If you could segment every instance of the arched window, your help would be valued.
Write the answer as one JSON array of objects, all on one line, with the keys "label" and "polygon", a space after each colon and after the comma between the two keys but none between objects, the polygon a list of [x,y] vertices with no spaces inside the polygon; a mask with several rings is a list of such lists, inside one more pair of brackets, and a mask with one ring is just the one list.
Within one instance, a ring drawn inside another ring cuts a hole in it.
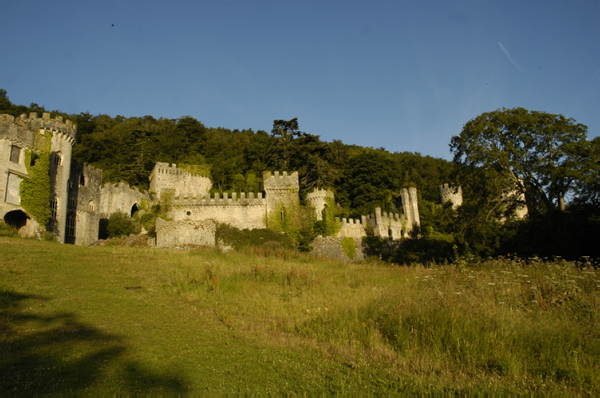
[{"label": "arched window", "polygon": [[70,213],[67,215],[66,224],[66,228],[65,233],[66,231],[66,237],[70,238],[74,238],[75,236],[76,216],[74,213]]},{"label": "arched window", "polygon": [[131,209],[131,214],[130,214],[132,218],[138,211],[138,207],[137,204],[134,204]]},{"label": "arched window", "polygon": [[81,186],[85,186],[85,178],[84,174],[82,174],[80,175],[79,184]]},{"label": "arched window", "polygon": [[51,218],[52,220],[56,220],[57,218],[57,200],[56,198],[52,198],[50,201]]},{"label": "arched window", "polygon": [[89,201],[88,206],[88,211],[92,213],[95,211],[95,206],[94,201]]}]

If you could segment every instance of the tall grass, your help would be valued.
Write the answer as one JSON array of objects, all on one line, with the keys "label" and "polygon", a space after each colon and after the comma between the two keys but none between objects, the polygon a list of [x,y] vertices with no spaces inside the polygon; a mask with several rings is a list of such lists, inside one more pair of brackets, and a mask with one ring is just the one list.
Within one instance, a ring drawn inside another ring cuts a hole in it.
[{"label": "tall grass", "polygon": [[228,327],[289,344],[316,348],[353,368],[375,368],[385,370],[392,379],[409,379],[421,389],[484,390],[489,388],[516,392],[569,390],[597,392],[600,386],[600,332],[599,311],[600,274],[591,264],[540,260],[496,259],[477,264],[406,268],[392,267],[378,262],[353,265],[298,257],[293,262],[274,257],[262,257],[233,254],[211,259],[192,253],[189,260],[174,277],[171,283],[175,291],[187,299],[212,309]]},{"label": "tall grass", "polygon": [[[398,267],[376,261],[348,263],[317,259],[280,248],[249,248],[242,252],[221,253],[217,250],[165,250],[119,247],[89,248],[62,246],[60,253],[46,243],[2,238],[0,286],[8,290],[58,296],[39,312],[67,303],[75,314],[81,308],[96,308],[91,312],[82,310],[82,320],[126,326],[114,330],[132,337],[135,347],[145,347],[145,339],[157,339],[158,334],[141,334],[129,318],[144,310],[143,328],[170,332],[160,335],[161,347],[153,342],[150,358],[175,358],[171,352],[179,347],[216,345],[198,338],[183,321],[192,314],[201,314],[228,332],[218,340],[234,346],[231,358],[226,355],[217,363],[202,356],[207,373],[197,376],[198,357],[195,349],[178,350],[178,361],[192,380],[209,380],[213,372],[227,374],[222,367],[240,354],[250,358],[265,349],[250,349],[250,342],[258,342],[295,373],[296,385],[268,391],[452,392],[457,393],[497,392],[524,393],[600,393],[600,272],[589,261],[575,262],[506,258],[492,259],[479,263],[462,260],[453,265],[422,267]],[[222,377],[224,385],[236,386],[240,379],[252,380],[254,386],[266,385],[270,372],[256,372],[256,365],[249,365],[244,372]],[[122,286],[141,286],[135,296]],[[104,301],[123,307],[103,307]],[[137,350],[135,354],[146,360],[147,355]],[[185,306],[193,309],[179,316]],[[170,309],[176,301],[178,310]],[[253,386],[252,391],[266,391]]]}]

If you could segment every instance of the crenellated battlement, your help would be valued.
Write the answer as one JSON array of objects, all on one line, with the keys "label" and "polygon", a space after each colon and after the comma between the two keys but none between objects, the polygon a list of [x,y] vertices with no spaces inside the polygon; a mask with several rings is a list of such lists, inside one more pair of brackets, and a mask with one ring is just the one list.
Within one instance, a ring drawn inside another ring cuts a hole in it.
[{"label": "crenellated battlement", "polygon": [[273,172],[274,173],[267,171],[263,173],[263,179],[264,187],[265,191],[270,190],[286,190],[299,191],[299,181],[298,172],[296,171],[289,173],[284,171],[282,172],[277,171]]},{"label": "crenellated battlement", "polygon": [[334,199],[334,194],[332,191],[323,189],[318,189],[311,192],[306,195],[306,199],[309,201],[323,200],[328,198],[333,199]]},{"label": "crenellated battlement", "polygon": [[234,191],[230,197],[228,193],[223,193],[222,197],[219,193],[214,193],[213,196],[206,195],[186,194],[181,194],[173,199],[172,205],[177,206],[263,206],[267,203],[262,193],[254,194],[253,192],[247,193],[242,192],[239,196]]},{"label": "crenellated battlement", "polygon": [[382,213],[381,208],[377,207],[374,212],[366,217],[366,222],[373,230],[375,235],[384,238],[390,238],[397,240],[406,235],[407,231],[407,218],[404,214],[383,212]]},{"label": "crenellated battlement", "polygon": [[63,138],[71,143],[72,146],[75,142],[76,136],[76,125],[69,120],[64,121],[61,115],[51,119],[50,112],[44,112],[41,118],[37,116],[37,112],[31,112],[28,117],[25,113],[17,118],[13,118],[12,122],[33,131],[43,131],[47,130],[51,131],[60,138]]},{"label": "crenellated battlement", "polygon": [[452,207],[455,209],[462,205],[463,200],[462,195],[462,189],[459,185],[459,187],[452,186],[447,183],[443,184],[444,185],[439,186],[439,190],[442,204],[450,202],[454,205]]},{"label": "crenellated battlement", "polygon": [[341,224],[342,228],[350,226],[358,226],[362,228],[364,228],[367,224],[367,216],[362,216],[361,219],[343,218],[335,217],[336,222],[337,222]]}]

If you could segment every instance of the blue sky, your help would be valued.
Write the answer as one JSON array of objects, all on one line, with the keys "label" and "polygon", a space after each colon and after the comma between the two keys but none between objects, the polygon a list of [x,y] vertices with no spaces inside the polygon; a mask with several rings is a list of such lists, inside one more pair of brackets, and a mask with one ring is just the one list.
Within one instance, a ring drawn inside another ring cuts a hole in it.
[{"label": "blue sky", "polygon": [[464,124],[485,111],[517,107],[562,114],[588,126],[588,137],[600,136],[600,1],[590,1],[267,1],[26,1],[3,0],[0,31],[0,83],[14,103],[28,105],[33,102],[62,112],[176,118],[189,114],[207,126],[270,131],[274,119],[299,118],[300,129],[329,141],[340,138],[344,143],[414,152],[451,159],[448,145],[452,136],[459,134]]}]

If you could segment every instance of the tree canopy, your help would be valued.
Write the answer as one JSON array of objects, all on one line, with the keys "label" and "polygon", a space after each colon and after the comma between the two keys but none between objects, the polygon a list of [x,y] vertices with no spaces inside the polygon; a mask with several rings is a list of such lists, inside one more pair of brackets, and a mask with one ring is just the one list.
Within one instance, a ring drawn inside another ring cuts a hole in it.
[{"label": "tree canopy", "polygon": [[452,138],[450,146],[457,164],[471,169],[475,167],[496,170],[505,181],[503,196],[508,204],[520,201],[524,195],[529,212],[542,213],[550,209],[559,208],[565,210],[565,199],[576,193],[578,183],[582,178],[586,163],[583,159],[589,155],[589,143],[587,139],[587,127],[561,115],[557,115],[520,108],[503,109],[485,113],[466,123],[460,135]]}]

